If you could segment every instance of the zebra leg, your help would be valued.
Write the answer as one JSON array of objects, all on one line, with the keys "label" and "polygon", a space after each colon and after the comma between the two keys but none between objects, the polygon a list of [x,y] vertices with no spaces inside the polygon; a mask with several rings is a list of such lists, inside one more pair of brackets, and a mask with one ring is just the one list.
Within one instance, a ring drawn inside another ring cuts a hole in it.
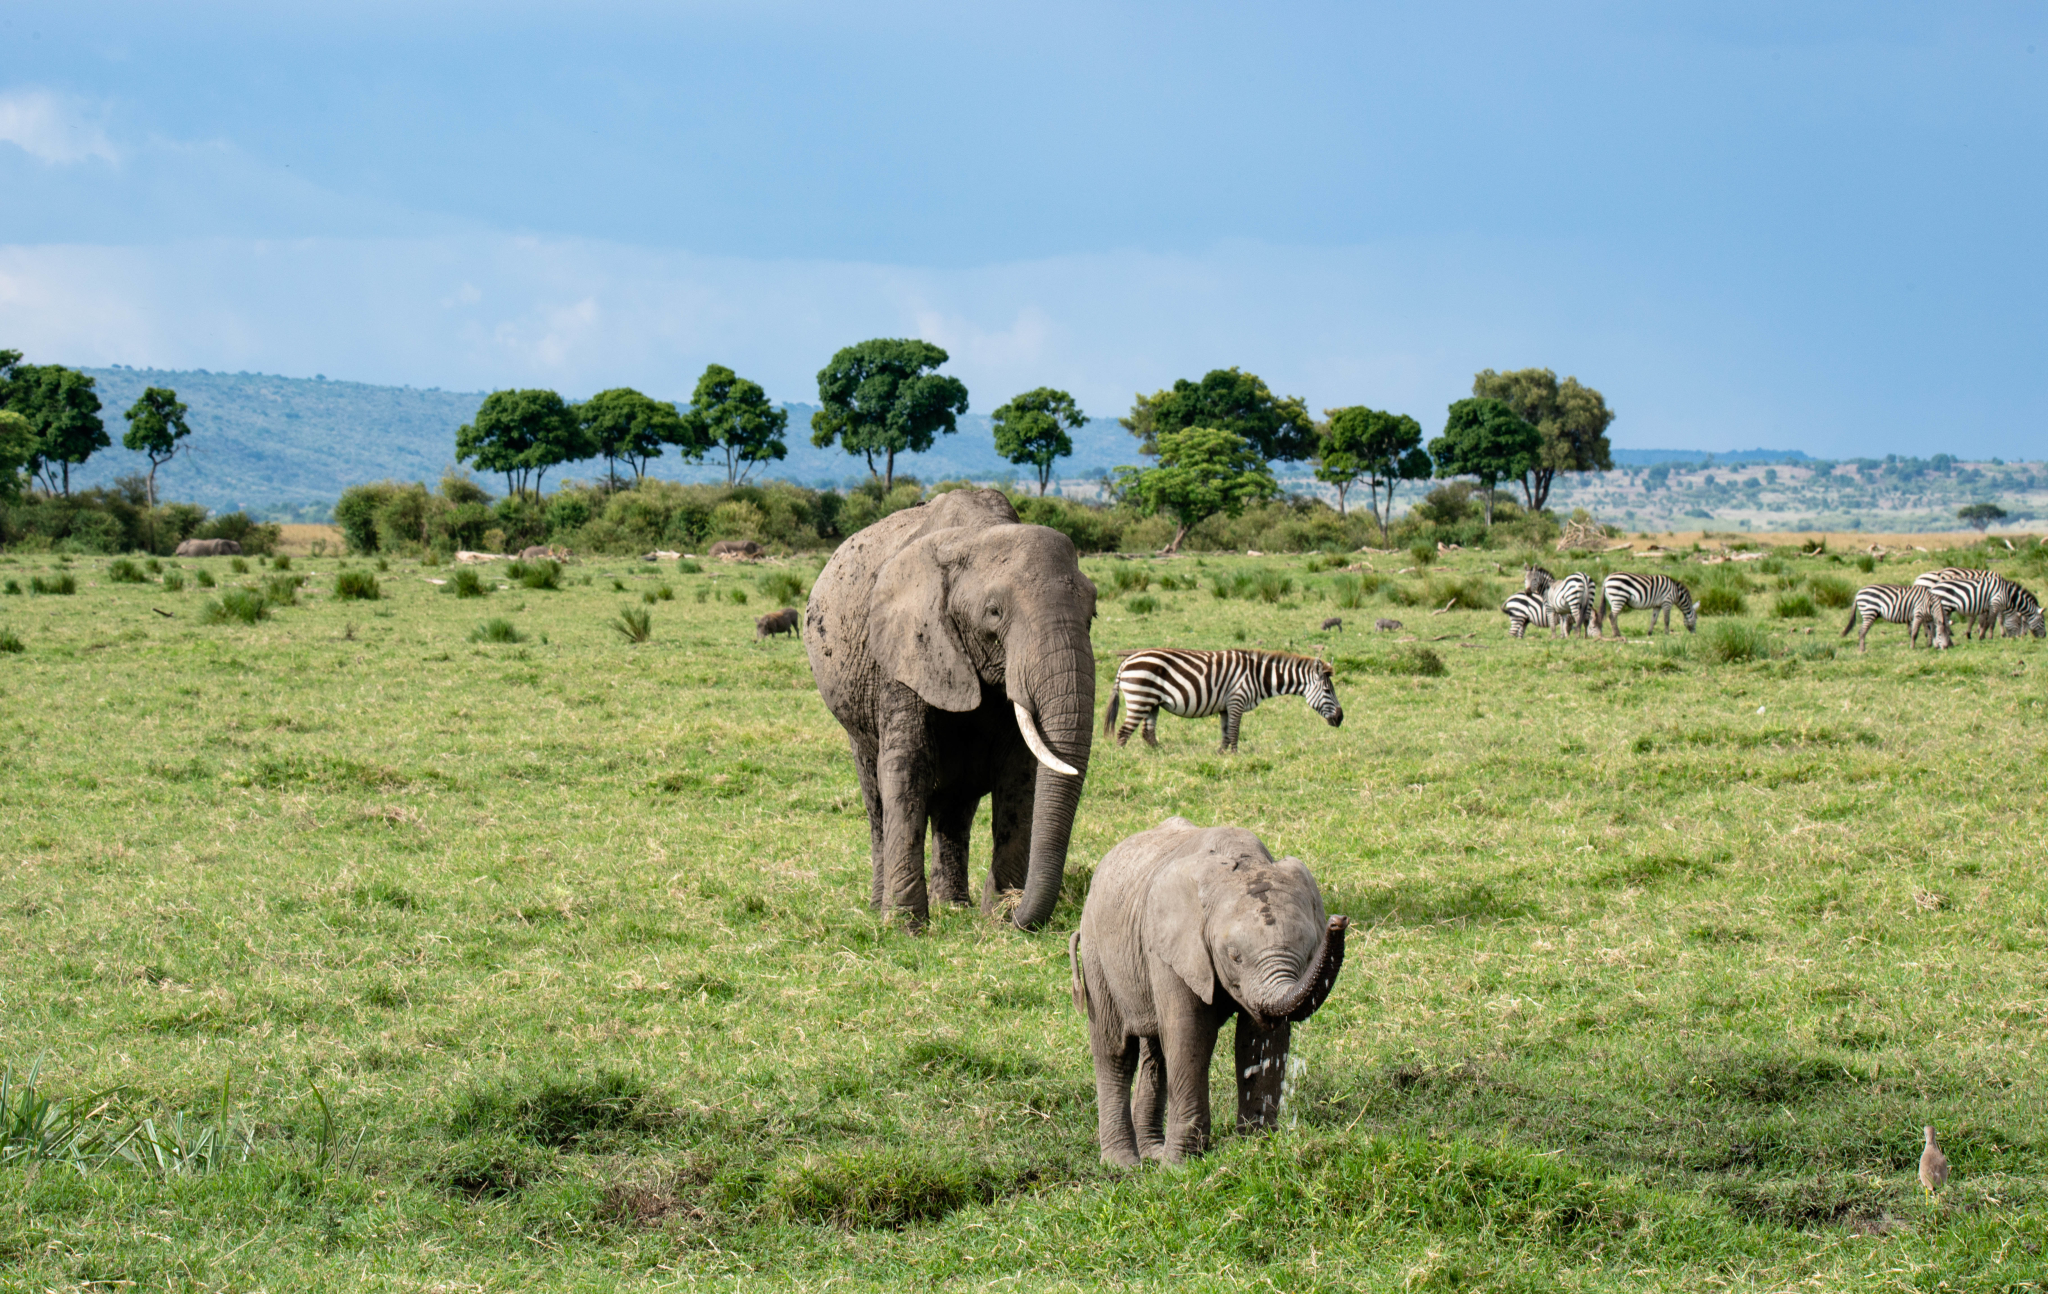
[{"label": "zebra leg", "polygon": [[1159,744],[1156,736],[1158,711],[1154,710],[1147,714],[1142,729],[1142,737],[1150,748],[1157,749]]},{"label": "zebra leg", "polygon": [[[1867,654],[1867,636],[1875,617],[1865,617],[1862,621],[1859,637],[1859,654]],[[1915,631],[1917,635],[1917,625]]]},{"label": "zebra leg", "polygon": [[1234,695],[1227,702],[1222,721],[1222,743],[1219,748],[1219,753],[1235,753],[1237,749],[1240,724],[1244,709],[1239,698]]},{"label": "zebra leg", "polygon": [[1154,721],[1154,712],[1143,704],[1127,696],[1125,700],[1125,714],[1118,727],[1116,735],[1117,744],[1121,747],[1126,744],[1130,735],[1141,727],[1149,728]]}]

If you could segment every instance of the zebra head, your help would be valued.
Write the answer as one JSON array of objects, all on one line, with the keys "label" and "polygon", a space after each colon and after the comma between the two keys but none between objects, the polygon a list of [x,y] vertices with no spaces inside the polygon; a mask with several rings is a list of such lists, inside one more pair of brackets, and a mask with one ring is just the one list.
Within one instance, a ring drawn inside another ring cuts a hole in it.
[{"label": "zebra head", "polygon": [[1341,726],[1343,719],[1343,711],[1335,693],[1332,668],[1329,663],[1315,659],[1311,664],[1303,695],[1307,704],[1325,718],[1331,727]]},{"label": "zebra head", "polygon": [[1524,592],[1535,594],[1542,594],[1555,582],[1552,573],[1540,565],[1525,566],[1525,581]]},{"label": "zebra head", "polygon": [[1689,633],[1696,632],[1698,615],[1697,605],[1690,592],[1683,584],[1677,585],[1674,599],[1682,614]]}]

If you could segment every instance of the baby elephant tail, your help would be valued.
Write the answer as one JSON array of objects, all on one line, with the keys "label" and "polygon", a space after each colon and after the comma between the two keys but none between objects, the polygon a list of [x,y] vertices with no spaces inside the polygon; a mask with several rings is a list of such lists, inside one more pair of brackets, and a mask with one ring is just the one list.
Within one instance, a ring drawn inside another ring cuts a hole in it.
[{"label": "baby elephant tail", "polygon": [[1089,1014],[1089,1006],[1080,948],[1081,932],[1077,929],[1069,938],[1069,950],[1071,974],[1071,992],[1076,1008],[1084,1014]]},{"label": "baby elephant tail", "polygon": [[1112,731],[1115,724],[1121,701],[1121,691],[1113,682],[1111,689],[1111,697],[1105,711],[1103,723],[1103,735],[1109,735]]}]

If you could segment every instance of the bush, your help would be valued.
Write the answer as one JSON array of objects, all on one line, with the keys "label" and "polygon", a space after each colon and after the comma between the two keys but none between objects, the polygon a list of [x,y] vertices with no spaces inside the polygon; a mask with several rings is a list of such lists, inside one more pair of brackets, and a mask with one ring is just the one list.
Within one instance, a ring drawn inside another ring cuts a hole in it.
[{"label": "bush", "polygon": [[477,626],[468,637],[471,642],[482,643],[509,644],[523,642],[525,638],[509,619],[501,618],[494,618]]},{"label": "bush", "polygon": [[1698,600],[1698,610],[1701,615],[1714,616],[1743,615],[1747,609],[1744,596],[1727,585],[1717,583],[1706,587]]},{"label": "bush", "polygon": [[1112,599],[1131,593],[1142,593],[1148,590],[1151,584],[1151,573],[1148,569],[1126,563],[1119,563],[1107,572],[1098,585],[1099,592]]},{"label": "bush", "polygon": [[458,598],[473,598],[485,596],[492,591],[491,586],[484,581],[474,567],[464,566],[456,571],[445,590]]},{"label": "bush", "polygon": [[1740,663],[1769,657],[1772,649],[1772,638],[1761,626],[1745,621],[1725,621],[1714,626],[1702,637],[1701,648],[1710,660],[1726,664]]},{"label": "bush", "polygon": [[50,577],[32,576],[29,584],[30,592],[39,595],[70,596],[76,593],[76,578],[71,573],[66,572]]},{"label": "bush", "polygon": [[1813,599],[1806,594],[1800,593],[1781,594],[1773,601],[1772,614],[1780,619],[1801,618],[1811,618],[1817,616],[1817,609]]},{"label": "bush", "polygon": [[653,599],[665,602],[674,600],[674,588],[664,582],[653,591]]},{"label": "bush", "polygon": [[626,607],[622,610],[617,618],[609,623],[611,627],[630,643],[643,643],[651,637],[651,614],[643,608]]},{"label": "bush", "polygon": [[17,654],[25,651],[25,643],[11,630],[0,629],[0,653]]},{"label": "bush", "polygon": [[744,589],[732,588],[726,594],[727,600],[736,605],[746,605],[748,601],[748,595]]},{"label": "bush", "polygon": [[1332,594],[1335,605],[1341,609],[1356,609],[1364,605],[1366,595],[1362,582],[1354,575],[1347,574],[1338,576],[1332,583]]},{"label": "bush", "polygon": [[1869,554],[1863,554],[1856,559],[1855,565],[1860,572],[1868,574],[1875,571],[1876,563],[1875,558]]},{"label": "bush", "polygon": [[195,579],[199,587],[206,588],[212,588],[216,586],[215,577],[208,570],[201,568],[196,572]]},{"label": "bush", "polygon": [[289,571],[292,567],[292,562],[290,556],[285,554],[278,554],[272,559],[271,566],[278,571]]},{"label": "bush", "polygon": [[219,601],[209,603],[200,615],[201,623],[217,624],[235,621],[250,625],[270,617],[270,609],[263,596],[254,590],[232,589],[225,592]]},{"label": "bush", "polygon": [[1424,543],[1419,543],[1409,548],[1409,554],[1418,566],[1426,567],[1436,561],[1438,556],[1437,551],[1433,545]]},{"label": "bush", "polygon": [[347,570],[337,573],[332,596],[336,600],[377,600],[381,598],[381,590],[374,575],[365,570]]},{"label": "bush", "polygon": [[757,586],[765,596],[785,607],[793,607],[801,604],[807,591],[803,580],[792,571],[776,570],[763,575],[756,581]]},{"label": "bush", "polygon": [[1011,499],[1022,522],[1053,528],[1066,535],[1081,554],[1117,551],[1122,546],[1124,535],[1123,521],[1110,508],[1050,497],[1023,496]]},{"label": "bush", "polygon": [[1251,579],[1252,596],[1258,600],[1270,604],[1277,603],[1294,592],[1294,584],[1292,578],[1270,569],[1261,569]]},{"label": "bush", "polygon": [[9,596],[20,596],[24,593],[22,587],[18,580],[10,579],[5,580],[4,587],[0,587],[0,593]]},{"label": "bush", "polygon": [[165,572],[162,578],[162,587],[166,592],[177,593],[182,592],[185,587],[185,579],[183,573],[179,571],[174,570]]},{"label": "bush", "polygon": [[1431,610],[1447,608],[1473,610],[1496,610],[1503,596],[1493,582],[1477,576],[1439,577],[1432,575],[1411,586],[1395,583],[1388,586],[1388,596],[1398,606],[1426,607]]},{"label": "bush", "polygon": [[107,572],[110,583],[130,583],[139,584],[148,582],[147,576],[140,566],[128,558],[119,558],[108,565]]},{"label": "bush", "polygon": [[1775,576],[1785,574],[1787,570],[1786,563],[1778,557],[1772,556],[1764,559],[1757,564],[1760,575]]},{"label": "bush", "polygon": [[1839,609],[1848,607],[1853,599],[1855,588],[1843,577],[1831,575],[1816,575],[1807,582],[1814,603],[1821,608]]},{"label": "bush", "polygon": [[247,574],[251,570],[248,563],[243,557],[237,556],[230,559],[230,568],[234,574]]},{"label": "bush", "polygon": [[541,558],[531,562],[514,561],[508,569],[508,574],[513,581],[528,589],[539,590],[560,590],[563,569],[560,563],[548,558]]},{"label": "bush", "polygon": [[1133,614],[1140,615],[1148,615],[1158,610],[1161,604],[1157,598],[1149,594],[1141,594],[1129,598],[1124,604],[1127,610]]},{"label": "bush", "polygon": [[297,604],[297,591],[302,582],[302,577],[290,575],[274,575],[265,580],[262,592],[263,599],[271,605],[281,607],[293,606]]}]

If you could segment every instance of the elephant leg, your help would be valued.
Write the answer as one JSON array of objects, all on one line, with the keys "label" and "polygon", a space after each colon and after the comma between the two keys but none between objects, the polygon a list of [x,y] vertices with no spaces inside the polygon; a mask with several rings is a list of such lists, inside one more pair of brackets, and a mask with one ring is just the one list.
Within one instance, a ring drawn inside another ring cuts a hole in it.
[{"label": "elephant leg", "polygon": [[1167,1162],[1178,1162],[1187,1156],[1203,1154],[1209,1148],[1211,1137],[1209,1074],[1219,1022],[1199,1010],[1183,1012],[1185,1019],[1174,1020],[1162,1009],[1160,1048],[1165,1065],[1166,1119],[1161,1158]]},{"label": "elephant leg", "polygon": [[1000,770],[991,797],[992,852],[990,869],[984,888],[981,907],[984,914],[993,914],[997,898],[1006,890],[1022,890],[1028,877],[1038,761],[1020,741]]},{"label": "elephant leg", "polygon": [[978,798],[961,796],[944,800],[933,804],[930,820],[934,846],[931,879],[931,897],[934,902],[955,906],[964,906],[970,902],[968,883],[969,840],[974,817],[978,806]]},{"label": "elephant leg", "polygon": [[862,798],[870,827],[872,888],[871,907],[880,912],[886,898],[884,860],[885,814],[879,788],[877,751],[872,745],[864,745],[856,736],[851,742]]},{"label": "elephant leg", "polygon": [[1120,1167],[1136,1166],[1140,1159],[1133,1132],[1130,1093],[1133,1071],[1139,1067],[1140,1043],[1137,1038],[1112,1038],[1098,1034],[1092,1038],[1098,1105],[1098,1141],[1103,1162]]},{"label": "elephant leg", "polygon": [[1240,1134],[1275,1127],[1286,1073],[1286,1059],[1291,1037],[1291,1022],[1283,1018],[1269,1028],[1257,1028],[1242,1011],[1237,1018],[1235,1034],[1235,1067],[1237,1078],[1238,1106],[1237,1127]]},{"label": "elephant leg", "polygon": [[885,822],[883,849],[885,907],[904,910],[913,929],[921,929],[928,921],[929,905],[925,871],[925,845],[931,784],[929,737],[922,701],[906,686],[891,683],[885,701],[878,762],[878,786]]},{"label": "elephant leg", "polygon": [[1131,1101],[1132,1118],[1135,1126],[1137,1155],[1142,1159],[1164,1159],[1164,1124],[1166,1097],[1166,1074],[1164,1061],[1158,1038],[1140,1038],[1135,1086]]}]

